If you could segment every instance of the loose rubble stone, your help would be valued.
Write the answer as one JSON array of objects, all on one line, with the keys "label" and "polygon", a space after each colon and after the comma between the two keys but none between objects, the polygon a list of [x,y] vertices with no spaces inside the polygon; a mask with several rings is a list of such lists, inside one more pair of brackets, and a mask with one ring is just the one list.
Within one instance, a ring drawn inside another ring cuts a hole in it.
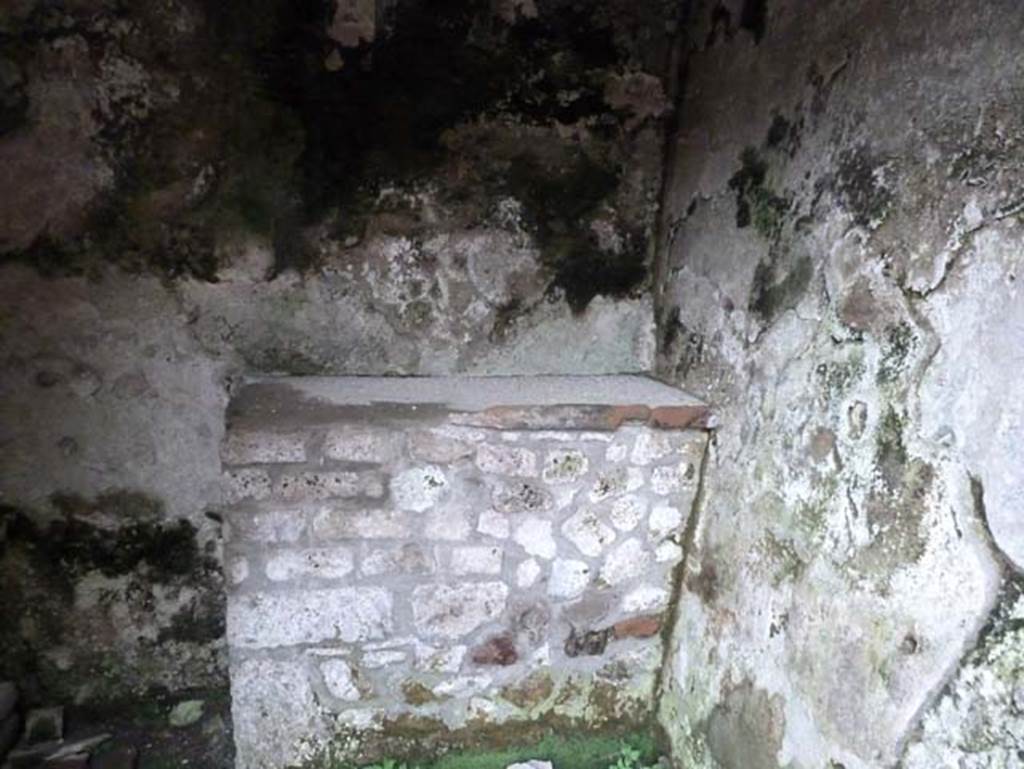
[{"label": "loose rubble stone", "polygon": [[201,700],[187,700],[179,703],[174,706],[169,713],[168,720],[171,726],[180,728],[190,726],[196,723],[203,717],[204,709],[204,702]]},{"label": "loose rubble stone", "polygon": [[64,732],[64,716],[63,707],[52,707],[31,709],[26,713],[24,728],[24,740],[27,745],[33,745],[62,740]]},{"label": "loose rubble stone", "polygon": [[534,516],[527,516],[516,525],[514,539],[528,554],[549,560],[554,558],[557,552],[557,546],[553,534],[553,526],[550,520],[544,519]]},{"label": "loose rubble stone", "polygon": [[437,504],[447,494],[449,483],[443,470],[435,464],[408,470],[394,477],[391,482],[391,494],[396,505],[403,510],[422,512]]},{"label": "loose rubble stone", "polygon": [[551,762],[536,759],[525,762],[511,764],[505,769],[553,769]]},{"label": "loose rubble stone", "polygon": [[455,639],[468,634],[482,625],[499,617],[504,610],[508,594],[508,587],[502,582],[466,583],[458,586],[440,585],[419,586],[413,592],[413,615],[417,630],[425,637],[436,636]]}]

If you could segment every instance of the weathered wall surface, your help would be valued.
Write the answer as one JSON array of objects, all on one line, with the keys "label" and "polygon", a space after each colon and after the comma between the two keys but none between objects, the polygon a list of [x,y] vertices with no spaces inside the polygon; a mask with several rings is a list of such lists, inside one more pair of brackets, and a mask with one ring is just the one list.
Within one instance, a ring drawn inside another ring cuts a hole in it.
[{"label": "weathered wall surface", "polygon": [[776,2],[698,3],[669,193],[659,300],[660,372],[713,404],[722,419],[709,462],[706,508],[688,559],[661,716],[683,766],[760,767],[879,767],[896,765],[1001,767],[1019,764],[1021,665],[1015,642],[1018,590],[1003,582],[1022,566],[1022,479],[1015,456],[1024,433],[1024,399],[1016,380],[1024,366],[1024,224],[1022,219],[1024,16],[1016,2]]},{"label": "weathered wall surface", "polygon": [[594,412],[556,403],[512,408],[497,402],[488,412],[464,412],[431,402],[396,405],[383,393],[378,405],[353,406],[318,397],[299,380],[246,386],[233,402],[223,455],[232,507],[227,513],[228,637],[238,766],[248,769],[272,768],[326,760],[350,764],[406,755],[420,759],[454,747],[489,747],[535,728],[620,731],[650,723],[663,652],[662,631],[684,534],[701,476],[707,433],[698,429],[666,429],[633,421],[614,429]]},{"label": "weathered wall surface", "polygon": [[4,534],[0,542],[0,567],[5,591],[0,607],[0,658],[5,676],[19,681],[28,700],[66,701],[116,698],[159,686],[172,690],[223,684],[223,590],[220,579],[218,523],[203,514],[217,506],[221,497],[217,446],[223,431],[225,366],[205,356],[188,329],[185,314],[155,278],[111,274],[98,284],[81,279],[42,280],[28,267],[8,266],[0,279],[0,361],[0,509]]},{"label": "weathered wall surface", "polygon": [[[669,99],[659,76],[667,67],[674,9],[668,1],[640,9],[618,1],[581,11],[568,2],[261,2],[18,0],[0,7],[0,242],[2,436],[0,500],[5,506],[3,671],[47,699],[112,697],[157,685],[178,688],[206,685],[221,675],[217,523],[204,515],[222,503],[217,447],[230,380],[239,373],[611,372],[649,370],[654,354],[650,269],[653,214],[660,177],[660,127]],[[169,569],[154,561],[176,536],[186,551]]]},{"label": "weathered wall surface", "polygon": [[123,3],[19,1],[0,10],[0,162],[10,194],[0,206],[0,258],[31,263],[52,274],[103,273],[104,263],[165,276],[176,282],[203,346],[219,354],[237,351],[251,369],[294,373],[607,372],[651,370],[654,351],[650,274],[654,217],[661,177],[662,121],[667,112],[675,4],[610,1],[584,11],[569,2],[362,2],[350,7],[325,0],[292,3],[268,0],[244,7],[198,0]]}]

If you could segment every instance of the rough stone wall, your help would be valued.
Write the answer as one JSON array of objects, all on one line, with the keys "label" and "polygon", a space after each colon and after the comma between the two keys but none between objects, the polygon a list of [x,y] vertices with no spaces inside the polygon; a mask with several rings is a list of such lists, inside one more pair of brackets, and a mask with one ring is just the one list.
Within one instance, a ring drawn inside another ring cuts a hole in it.
[{"label": "rough stone wall", "polygon": [[[0,6],[0,344],[1,409],[0,495],[7,532],[0,561],[8,583],[0,642],[0,671],[48,700],[122,696],[153,686],[187,688],[218,681],[218,525],[204,514],[223,503],[216,453],[230,381],[240,373],[611,372],[649,370],[654,352],[649,270],[662,131],[670,85],[661,83],[674,33],[674,3],[605,2],[582,11],[566,2],[378,2],[150,0],[13,0]],[[163,538],[193,532],[197,552],[194,578],[152,564]],[[110,544],[130,542],[130,558],[112,558]]]},{"label": "rough stone wall", "polygon": [[447,411],[431,404],[404,407],[381,405],[341,409],[295,396],[247,417],[262,398],[249,387],[238,395],[250,405],[234,413],[222,452],[234,505],[227,514],[228,636],[238,766],[248,769],[294,765],[314,760],[365,761],[406,755],[419,759],[449,747],[491,746],[498,725],[503,742],[531,727],[620,730],[650,721],[663,653],[662,631],[685,530],[700,478],[707,433],[627,423],[615,430],[590,425],[590,413],[565,407],[521,410],[498,417]]},{"label": "rough stone wall", "polygon": [[660,373],[711,402],[722,419],[709,460],[706,505],[688,558],[661,714],[682,766],[780,767],[960,766],[1020,766],[1021,665],[1014,643],[1018,602],[1008,578],[1022,566],[1021,474],[1015,458],[1022,434],[1024,329],[1022,200],[1024,17],[1017,2],[803,2],[697,3],[689,33],[692,44],[665,209],[664,263],[659,268]]},{"label": "rough stone wall", "polygon": [[90,274],[105,280],[104,264],[169,277],[168,289],[187,306],[195,335],[213,355],[237,354],[251,369],[292,373],[609,372],[651,370],[654,355],[650,268],[661,164],[662,122],[668,113],[675,4],[608,1],[584,10],[569,2],[359,2],[261,0],[244,6],[199,0],[137,2],[20,0],[0,9],[0,159],[6,186],[19,192],[0,203],[0,259],[28,262],[51,274]]}]

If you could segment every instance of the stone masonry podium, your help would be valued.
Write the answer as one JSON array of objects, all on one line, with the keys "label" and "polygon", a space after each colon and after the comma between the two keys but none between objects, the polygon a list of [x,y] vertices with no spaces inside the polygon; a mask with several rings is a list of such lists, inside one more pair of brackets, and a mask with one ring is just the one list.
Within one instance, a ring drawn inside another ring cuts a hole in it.
[{"label": "stone masonry podium", "polygon": [[528,729],[533,723],[592,729],[641,723],[651,715],[667,616],[707,442],[708,408],[679,391],[642,376],[596,377],[406,378],[299,378],[252,380],[238,390],[229,408],[222,458],[230,498],[226,552],[230,670],[238,767],[249,769],[370,761],[385,755],[424,755],[485,740],[490,729]]}]

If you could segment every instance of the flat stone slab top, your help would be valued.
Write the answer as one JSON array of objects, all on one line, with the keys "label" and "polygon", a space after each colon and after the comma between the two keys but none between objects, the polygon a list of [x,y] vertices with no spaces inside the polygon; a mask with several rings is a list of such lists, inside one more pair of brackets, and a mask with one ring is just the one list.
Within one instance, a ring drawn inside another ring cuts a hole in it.
[{"label": "flat stone slab top", "polygon": [[262,427],[279,420],[322,423],[357,418],[359,410],[389,408],[397,415],[428,417],[430,412],[465,414],[460,424],[506,429],[569,426],[580,429],[614,429],[624,422],[640,422],[671,429],[714,427],[708,406],[689,394],[648,377],[632,375],[601,376],[409,377],[312,377],[262,378],[249,380],[234,397],[227,418],[234,427],[257,421]]}]

